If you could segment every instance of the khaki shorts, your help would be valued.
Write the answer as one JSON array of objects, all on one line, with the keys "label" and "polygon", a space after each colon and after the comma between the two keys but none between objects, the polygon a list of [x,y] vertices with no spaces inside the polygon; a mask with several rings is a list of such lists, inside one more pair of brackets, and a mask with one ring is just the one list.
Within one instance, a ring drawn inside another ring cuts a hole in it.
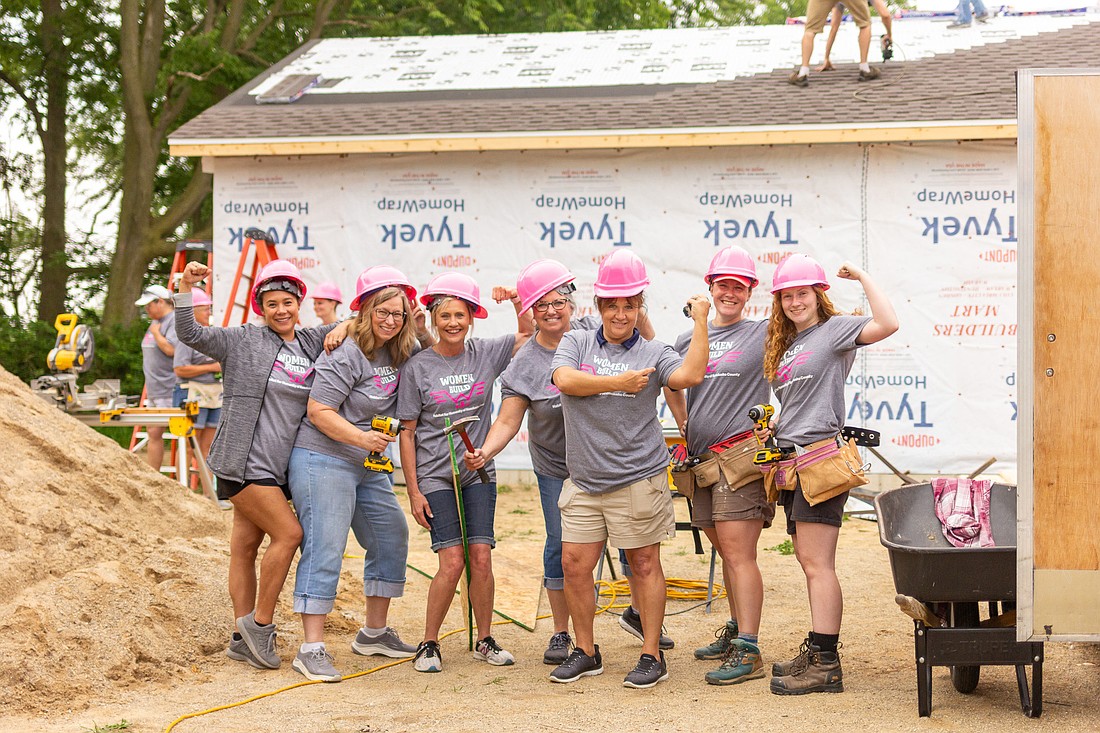
[{"label": "khaki shorts", "polygon": [[[806,32],[819,33],[823,31],[827,18],[838,0],[809,0],[807,11],[805,28]],[[865,0],[844,0],[843,4],[858,28],[868,27],[871,21],[869,9]]]},{"label": "khaki shorts", "polygon": [[652,545],[675,536],[675,516],[666,470],[655,475],[604,494],[589,494],[583,491],[569,478],[564,481],[558,504],[562,522],[562,541],[574,543],[600,543],[610,540],[611,545],[621,549],[634,549]]},{"label": "khaki shorts", "polygon": [[763,528],[770,527],[776,511],[775,506],[767,501],[763,479],[752,482],[736,490],[731,490],[725,479],[721,477],[717,483],[709,487],[697,487],[692,502],[692,526],[699,528],[713,528],[716,521],[764,520]]}]

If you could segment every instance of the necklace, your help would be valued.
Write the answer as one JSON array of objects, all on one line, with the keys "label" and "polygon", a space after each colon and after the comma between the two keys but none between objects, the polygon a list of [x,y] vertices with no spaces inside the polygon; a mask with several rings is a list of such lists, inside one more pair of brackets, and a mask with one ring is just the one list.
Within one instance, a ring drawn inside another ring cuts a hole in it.
[{"label": "necklace", "polygon": [[464,342],[461,353],[462,359],[461,364],[457,370],[452,367],[452,360],[457,360],[459,353],[449,357],[441,353],[433,346],[433,351],[440,357],[444,364],[450,372],[451,376],[455,377],[459,374],[465,372],[468,355],[468,350]]}]

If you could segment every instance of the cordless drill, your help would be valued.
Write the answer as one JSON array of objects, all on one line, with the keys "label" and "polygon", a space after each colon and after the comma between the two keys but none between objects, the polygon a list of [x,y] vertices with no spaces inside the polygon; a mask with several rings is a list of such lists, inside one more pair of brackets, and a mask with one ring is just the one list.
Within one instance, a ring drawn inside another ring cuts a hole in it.
[{"label": "cordless drill", "polygon": [[[765,441],[761,442],[762,449],[756,452],[752,462],[757,465],[765,464],[782,459],[787,455],[788,451],[781,450],[777,445],[772,435]],[[748,417],[753,421],[756,428],[761,430],[769,428],[771,418],[774,414],[774,407],[769,404],[762,404],[751,407],[748,412]]]},{"label": "cordless drill", "polygon": [[[371,429],[395,438],[401,430],[405,429],[396,418],[377,415],[371,419]],[[372,471],[390,473],[394,472],[394,465],[390,458],[383,453],[377,452],[370,452],[364,462],[364,466]]]}]

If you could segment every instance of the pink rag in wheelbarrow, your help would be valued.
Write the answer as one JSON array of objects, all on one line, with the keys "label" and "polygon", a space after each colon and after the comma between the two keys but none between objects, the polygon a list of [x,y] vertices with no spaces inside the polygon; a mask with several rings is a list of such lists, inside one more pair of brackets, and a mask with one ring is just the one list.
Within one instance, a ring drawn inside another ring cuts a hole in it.
[{"label": "pink rag in wheelbarrow", "polygon": [[989,516],[992,481],[949,478],[932,479],[935,514],[941,523],[944,536],[954,547],[995,547]]}]

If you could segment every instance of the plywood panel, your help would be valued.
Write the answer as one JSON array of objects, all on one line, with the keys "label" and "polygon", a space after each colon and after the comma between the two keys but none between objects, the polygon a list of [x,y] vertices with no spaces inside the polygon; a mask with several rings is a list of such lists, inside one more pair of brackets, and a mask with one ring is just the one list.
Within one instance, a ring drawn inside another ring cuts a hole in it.
[{"label": "plywood panel", "polygon": [[[1100,480],[1100,374],[1097,369],[1097,339],[1100,334],[1100,145],[1100,75],[1036,76],[1034,83],[1035,152],[1034,191],[1035,213],[1033,370],[1034,398],[1034,482],[1033,507],[1034,568],[1038,570],[1096,570],[1100,565]],[[1054,595],[1036,595],[1035,622],[1042,625],[1041,601],[1061,603]]]},{"label": "plywood panel", "polygon": [[1054,636],[1062,637],[1095,634],[1098,630],[1098,617],[1097,610],[1100,606],[1100,571],[1050,570],[1036,570],[1034,574],[1034,596],[1035,610],[1032,633],[1038,638]]}]

